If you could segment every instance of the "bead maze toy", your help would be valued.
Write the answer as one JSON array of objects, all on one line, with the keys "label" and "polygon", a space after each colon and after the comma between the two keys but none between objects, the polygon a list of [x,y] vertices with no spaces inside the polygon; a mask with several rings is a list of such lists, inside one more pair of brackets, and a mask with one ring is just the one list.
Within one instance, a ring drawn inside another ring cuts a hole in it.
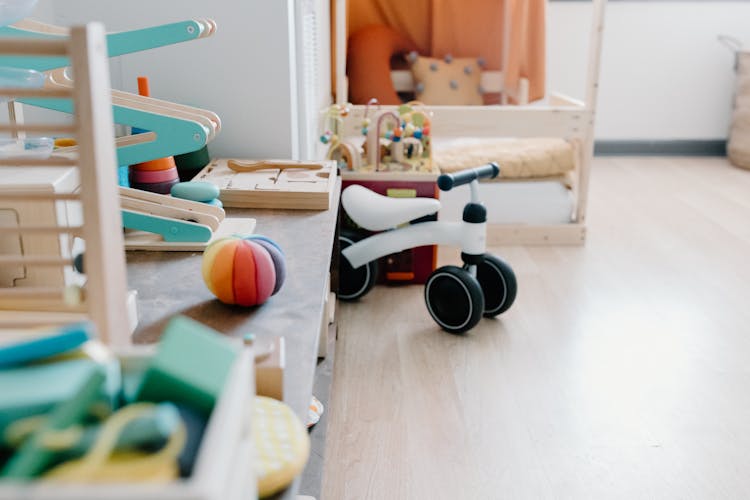
[{"label": "bead maze toy", "polygon": [[[431,134],[431,116],[421,103],[414,101],[401,105],[394,111],[380,109],[377,100],[372,99],[366,107],[361,129],[364,142],[343,135],[344,125],[343,121],[349,114],[349,105],[332,105],[326,113],[325,122],[326,131],[320,137],[321,143],[329,145],[327,158],[336,161],[341,170],[373,172],[387,171],[392,172],[436,173],[432,162]],[[370,106],[378,106],[370,118]]]},{"label": "bead maze toy", "polygon": [[425,285],[425,300],[429,313],[442,329],[452,333],[462,333],[474,327],[482,317],[495,317],[510,308],[515,299],[517,286],[514,271],[499,258],[486,252],[486,210],[479,200],[478,179],[483,178],[494,178],[501,172],[497,164],[491,163],[484,166],[439,176],[436,184],[443,192],[465,184],[470,184],[471,200],[465,205],[462,222],[429,221],[404,224],[437,213],[440,208],[440,201],[429,198],[391,198],[377,194],[360,185],[349,186],[342,192],[342,205],[348,216],[361,227],[370,231],[385,231],[368,237],[354,231],[342,231],[340,237],[341,256],[339,263],[340,278],[339,297],[343,300],[355,300],[367,294],[376,283],[378,258],[414,247],[429,245],[448,245],[460,247],[463,266],[443,266],[432,272]]}]

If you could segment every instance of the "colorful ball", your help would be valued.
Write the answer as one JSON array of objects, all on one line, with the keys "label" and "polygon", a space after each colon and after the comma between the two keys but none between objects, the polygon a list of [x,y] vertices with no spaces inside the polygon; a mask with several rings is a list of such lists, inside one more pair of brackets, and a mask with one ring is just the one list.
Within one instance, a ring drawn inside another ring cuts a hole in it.
[{"label": "colorful ball", "polygon": [[250,306],[262,304],[280,289],[285,275],[282,252],[266,241],[259,239],[245,239],[235,236],[217,240],[207,247],[203,255],[202,270],[203,279],[209,290],[221,301],[228,304],[237,304],[243,306]]},{"label": "colorful ball", "polygon": [[286,278],[286,269],[284,255],[280,248],[272,241],[266,238],[261,239],[259,238],[252,238],[252,240],[266,249],[271,257],[274,265],[276,278],[274,287],[272,293],[272,295],[276,294],[281,288]]}]

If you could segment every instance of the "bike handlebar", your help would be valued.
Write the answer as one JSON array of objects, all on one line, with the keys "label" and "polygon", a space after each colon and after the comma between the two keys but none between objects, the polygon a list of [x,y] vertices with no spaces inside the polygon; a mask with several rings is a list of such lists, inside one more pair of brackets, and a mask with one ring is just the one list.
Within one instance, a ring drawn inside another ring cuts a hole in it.
[{"label": "bike handlebar", "polygon": [[498,176],[500,172],[500,168],[494,161],[482,166],[464,170],[451,174],[443,174],[438,177],[437,182],[438,187],[443,191],[450,191],[452,188],[463,185],[482,178],[494,178]]}]

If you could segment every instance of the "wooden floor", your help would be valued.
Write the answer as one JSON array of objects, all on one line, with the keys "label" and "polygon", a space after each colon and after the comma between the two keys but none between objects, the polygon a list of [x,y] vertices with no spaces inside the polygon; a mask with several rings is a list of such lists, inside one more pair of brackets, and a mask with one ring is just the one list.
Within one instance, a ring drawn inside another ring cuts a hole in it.
[{"label": "wooden floor", "polygon": [[592,178],[588,241],[583,248],[523,247],[494,249],[516,269],[520,290],[515,306],[498,320],[484,320],[470,334],[460,337],[438,331],[425,310],[421,287],[377,288],[359,304],[343,304],[339,310],[339,333],[327,438],[323,499],[510,499],[521,498],[620,499],[750,498],[750,172],[731,167],[723,159],[639,158],[597,158]]}]

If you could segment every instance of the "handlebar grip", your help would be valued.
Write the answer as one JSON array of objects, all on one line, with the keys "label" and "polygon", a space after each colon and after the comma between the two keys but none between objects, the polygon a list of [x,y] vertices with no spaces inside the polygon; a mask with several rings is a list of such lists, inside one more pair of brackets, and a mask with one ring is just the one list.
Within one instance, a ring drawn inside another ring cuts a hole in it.
[{"label": "handlebar grip", "polygon": [[498,176],[500,172],[499,166],[494,161],[480,167],[463,170],[453,174],[443,174],[438,177],[437,182],[438,187],[443,191],[450,191],[452,188],[469,183],[480,178],[494,178]]}]

